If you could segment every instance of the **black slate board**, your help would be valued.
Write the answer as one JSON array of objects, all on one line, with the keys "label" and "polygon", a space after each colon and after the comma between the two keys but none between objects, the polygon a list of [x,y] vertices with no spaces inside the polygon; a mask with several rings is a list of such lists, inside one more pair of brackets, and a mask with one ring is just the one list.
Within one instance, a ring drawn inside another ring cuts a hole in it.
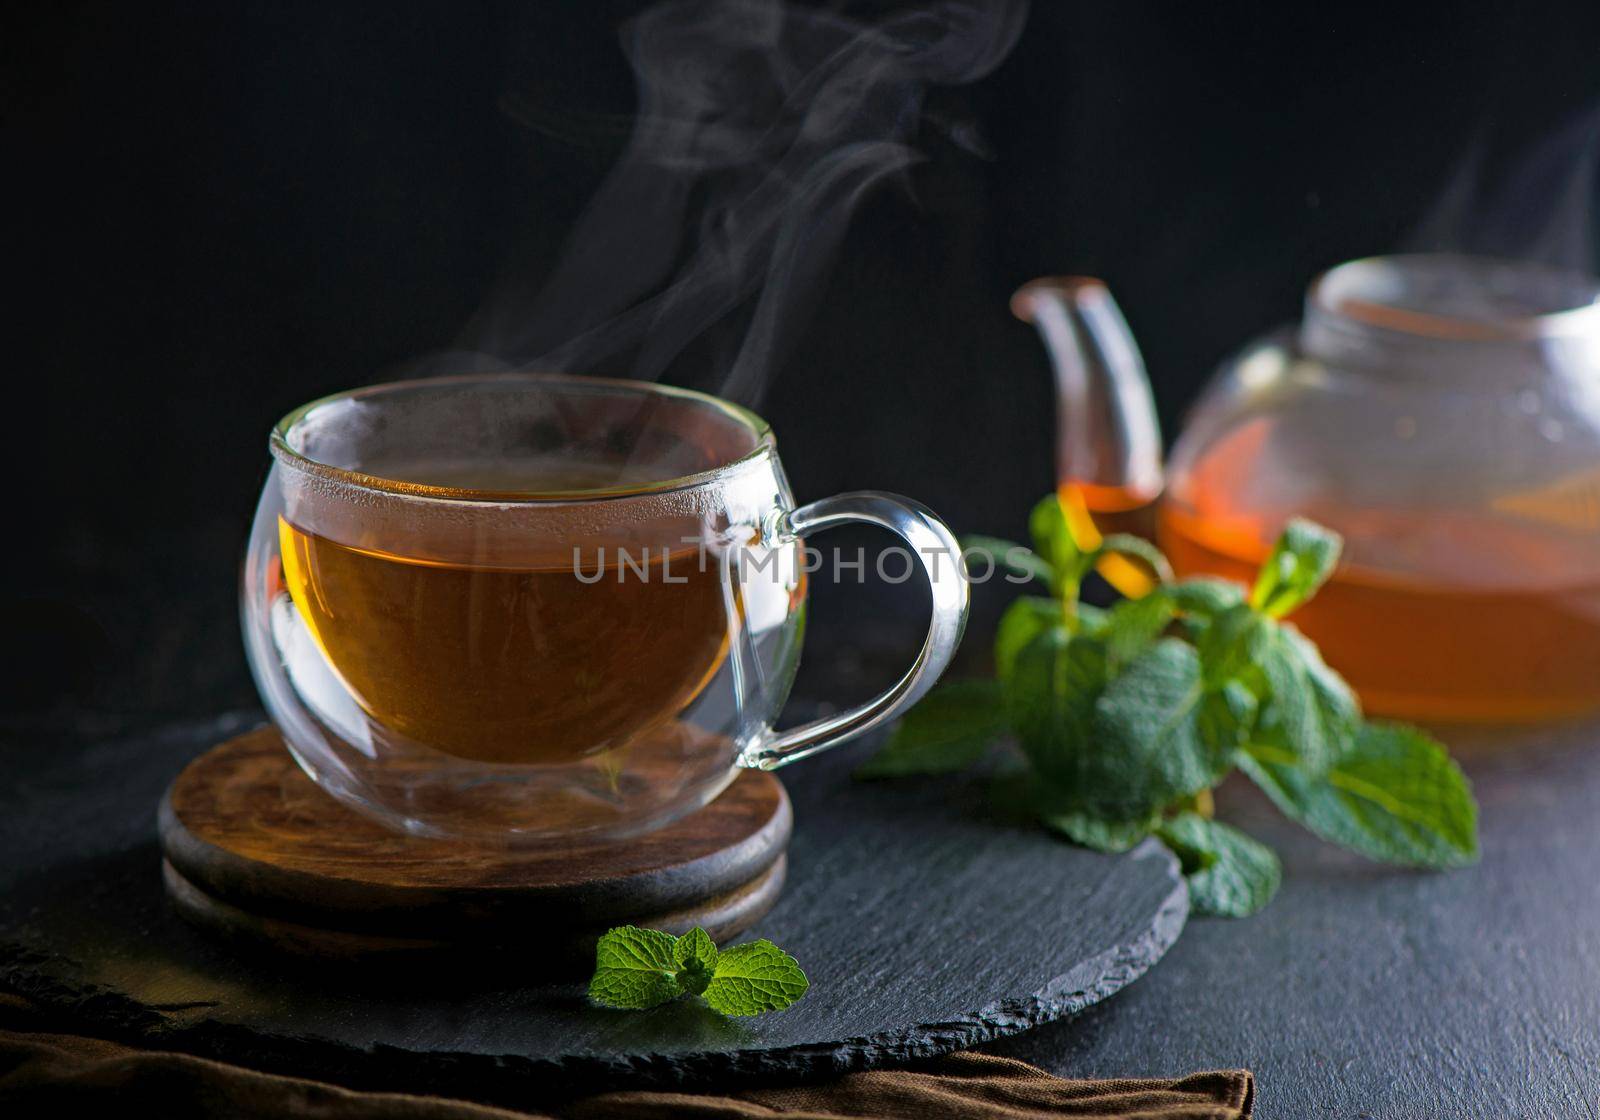
[{"label": "black slate board", "polygon": [[1600,724],[1523,731],[1439,731],[1464,763],[1480,803],[1483,861],[1475,867],[1438,875],[1378,867],[1319,843],[1286,823],[1247,785],[1229,784],[1218,797],[1219,814],[1278,847],[1285,861],[1284,889],[1266,911],[1242,922],[1195,918],[1158,969],[1123,995],[1074,1019],[992,1047],[1066,1076],[1180,1075],[1200,1068],[1247,1067],[1257,1075],[1257,1116],[1264,1120],[1323,1116],[1391,1120],[1508,1118],[1593,1120],[1600,1115]]},{"label": "black slate board", "polygon": [[1141,976],[1175,940],[1185,921],[1187,896],[1171,856],[1152,844],[1119,858],[1091,854],[992,814],[980,780],[854,784],[847,772],[869,746],[807,761],[784,772],[797,815],[789,883],[777,907],[750,935],[771,937],[795,954],[813,978],[812,994],[784,1014],[731,1022],[690,1001],[643,1013],[608,1012],[586,1006],[580,985],[471,985],[447,976],[302,972],[287,961],[242,959],[179,922],[162,899],[154,834],[155,804],[167,782],[191,756],[258,718],[239,716],[83,748],[8,747],[11,769],[0,804],[0,980],[97,1033],[366,1086],[442,1092],[513,1102],[531,1086],[682,1082],[705,1078],[800,1076],[904,1061],[963,1048],[1079,1011]]}]

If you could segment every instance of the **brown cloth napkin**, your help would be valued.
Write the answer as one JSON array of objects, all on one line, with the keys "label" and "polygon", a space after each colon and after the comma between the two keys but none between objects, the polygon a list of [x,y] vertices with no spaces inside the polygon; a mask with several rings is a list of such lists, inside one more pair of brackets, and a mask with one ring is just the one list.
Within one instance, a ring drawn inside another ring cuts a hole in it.
[{"label": "brown cloth napkin", "polygon": [[1233,1120],[1251,1116],[1253,1079],[1246,1071],[1205,1072],[1174,1080],[1151,1079],[1094,1081],[1060,1079],[1019,1061],[970,1052],[953,1054],[915,1069],[853,1073],[810,1085],[733,1091],[725,1095],[660,1091],[614,1091],[564,1102],[553,1111],[521,1112],[453,1099],[350,1090],[320,1082],[265,1073],[177,1053],[141,1050],[82,1036],[0,1030],[0,1116],[43,1116],[67,1107],[67,1115],[161,1115],[170,1119],[227,1117],[254,1120],[532,1120],[539,1117],[578,1120],[653,1120],[660,1118],[834,1120],[838,1118],[999,1118],[1009,1120],[1055,1117],[1113,1120]]}]

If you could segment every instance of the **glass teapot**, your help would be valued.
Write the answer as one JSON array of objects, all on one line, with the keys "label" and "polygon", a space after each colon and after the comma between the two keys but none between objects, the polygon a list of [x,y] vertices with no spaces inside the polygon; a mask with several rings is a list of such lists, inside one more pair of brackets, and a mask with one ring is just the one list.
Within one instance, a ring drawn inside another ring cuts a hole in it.
[{"label": "glass teapot", "polygon": [[1362,259],[1333,268],[1310,286],[1303,322],[1254,342],[1223,366],[1199,398],[1163,472],[1148,385],[1138,351],[1104,284],[1076,277],[1036,280],[1018,292],[1013,309],[1041,329],[1059,381],[1058,480],[1068,504],[1098,518],[1154,513],[1154,534],[1180,575],[1213,574],[1247,581],[1288,517],[1304,515],[1340,531],[1346,541],[1343,561],[1327,588],[1294,618],[1375,713],[1444,721],[1520,721],[1563,717],[1600,709],[1600,280],[1535,265],[1451,254]]}]

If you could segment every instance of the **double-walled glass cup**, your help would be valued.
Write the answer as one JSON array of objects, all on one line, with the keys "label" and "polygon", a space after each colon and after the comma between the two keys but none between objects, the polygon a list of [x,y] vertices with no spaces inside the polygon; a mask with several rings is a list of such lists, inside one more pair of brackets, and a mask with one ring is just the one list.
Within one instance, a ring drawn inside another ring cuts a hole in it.
[{"label": "double-walled glass cup", "polygon": [[[270,437],[274,462],[257,514],[242,577],[242,613],[249,662],[268,711],[300,766],[329,793],[359,811],[410,834],[510,842],[621,838],[662,826],[711,801],[743,767],[769,769],[845,741],[894,717],[930,689],[960,641],[969,596],[953,535],[927,508],[893,495],[861,491],[796,508],[765,421],[714,397],[658,385],[541,374],[494,374],[407,381],[338,394],[292,411]],[[904,677],[872,702],[787,731],[773,730],[797,669],[808,581],[802,537],[845,522],[866,522],[897,532],[930,580],[933,615],[924,645]]]}]

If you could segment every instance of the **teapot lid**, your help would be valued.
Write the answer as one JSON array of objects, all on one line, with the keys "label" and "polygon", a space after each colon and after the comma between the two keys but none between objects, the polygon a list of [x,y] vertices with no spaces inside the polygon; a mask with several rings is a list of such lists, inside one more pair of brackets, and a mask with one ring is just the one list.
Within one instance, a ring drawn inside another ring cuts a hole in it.
[{"label": "teapot lid", "polygon": [[1447,341],[1515,341],[1582,336],[1600,337],[1600,280],[1584,274],[1531,262],[1445,253],[1373,257],[1348,262],[1323,273],[1310,287],[1307,302],[1307,321],[1334,319],[1365,327]]}]

